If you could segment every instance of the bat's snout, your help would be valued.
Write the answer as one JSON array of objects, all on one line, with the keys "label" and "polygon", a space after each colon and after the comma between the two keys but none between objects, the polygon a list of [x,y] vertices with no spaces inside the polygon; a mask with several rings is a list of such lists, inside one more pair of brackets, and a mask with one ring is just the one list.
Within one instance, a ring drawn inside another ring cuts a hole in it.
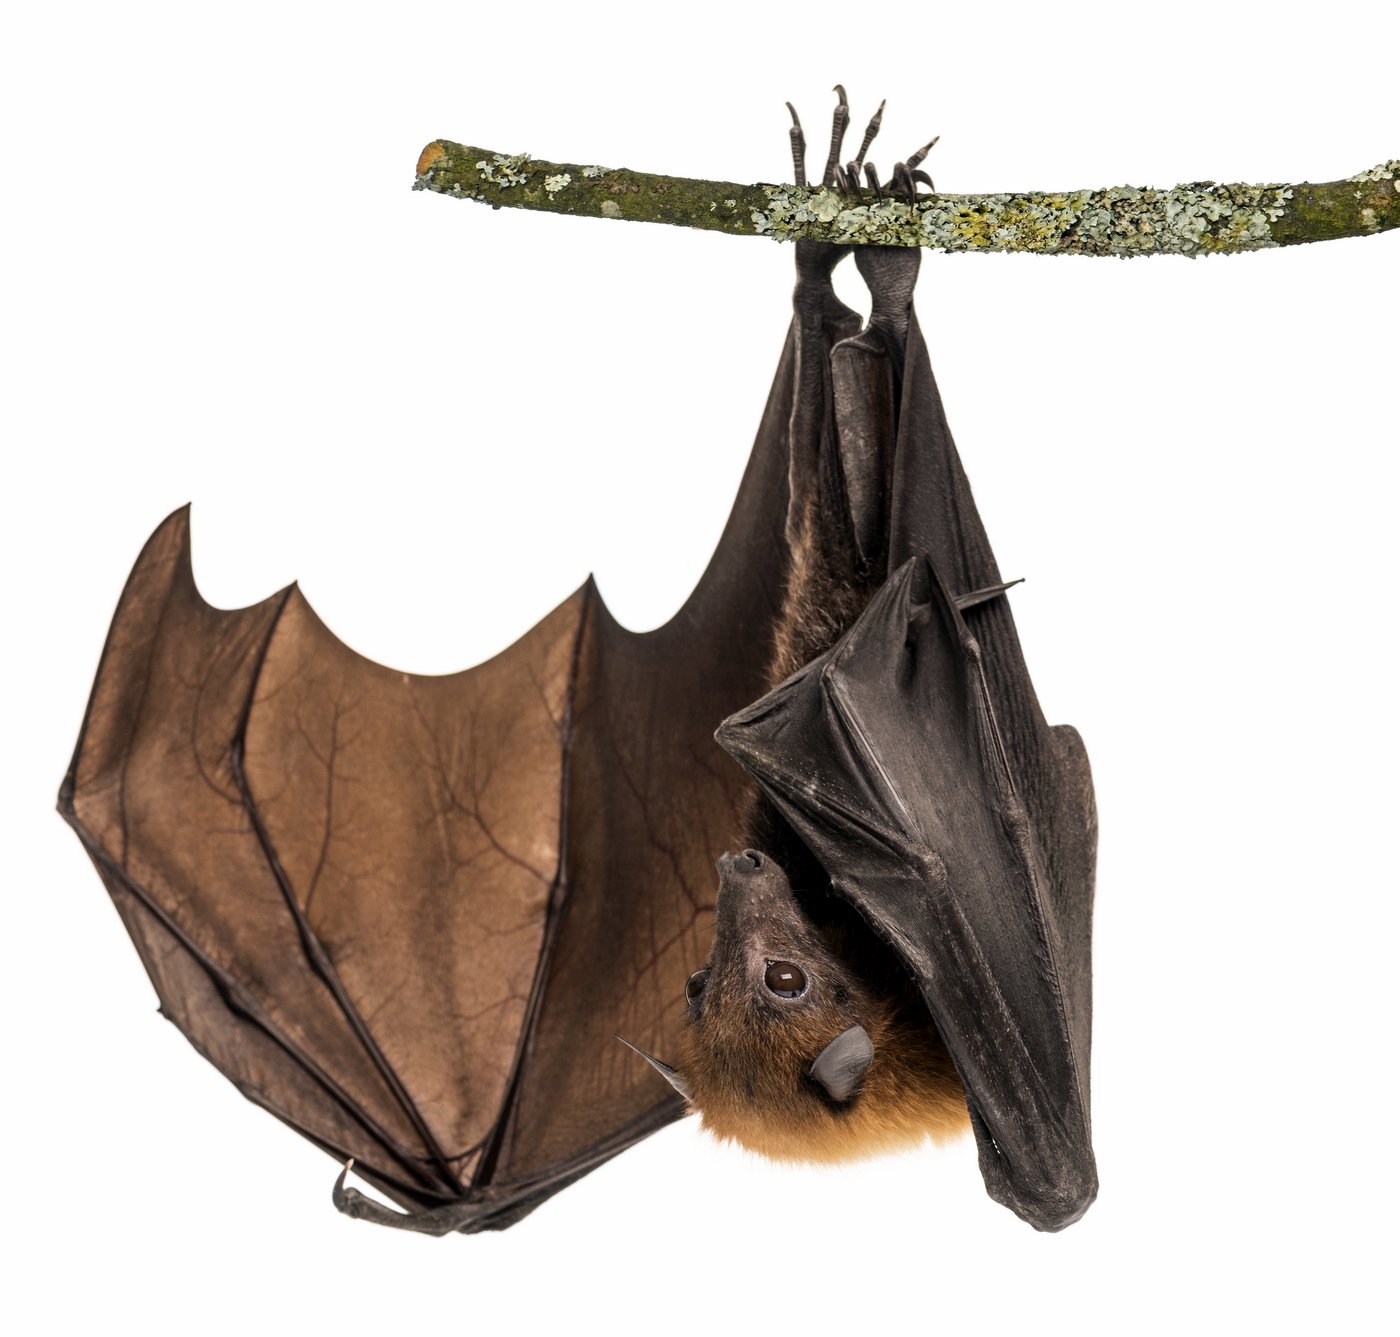
[{"label": "bat's snout", "polygon": [[717,860],[717,868],[722,878],[732,876],[746,876],[763,871],[768,861],[760,852],[751,849],[747,849],[739,853],[727,852]]},{"label": "bat's snout", "polygon": [[758,851],[747,849],[739,853],[727,852],[717,860],[719,884],[716,908],[716,925],[717,943],[739,936],[747,937],[764,927],[782,924],[795,931],[801,923],[801,915],[785,873],[775,861]]}]

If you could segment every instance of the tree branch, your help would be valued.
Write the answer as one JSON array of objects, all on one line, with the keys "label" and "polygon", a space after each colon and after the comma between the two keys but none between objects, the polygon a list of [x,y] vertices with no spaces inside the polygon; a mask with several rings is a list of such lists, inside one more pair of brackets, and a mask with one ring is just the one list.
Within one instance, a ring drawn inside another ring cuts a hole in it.
[{"label": "tree branch", "polygon": [[428,144],[419,159],[414,188],[501,206],[594,217],[662,223],[783,240],[811,239],[843,243],[920,246],[949,251],[1016,251],[1053,254],[1118,255],[1227,253],[1377,233],[1400,227],[1400,161],[1390,161],[1345,180],[1321,184],[1267,185],[1189,183],[1162,190],[1133,187],[975,196],[921,195],[913,206],[888,194],[879,202],[870,190],[848,197],[833,188],[738,184],[672,177],[586,165],[553,163],[440,140]]}]

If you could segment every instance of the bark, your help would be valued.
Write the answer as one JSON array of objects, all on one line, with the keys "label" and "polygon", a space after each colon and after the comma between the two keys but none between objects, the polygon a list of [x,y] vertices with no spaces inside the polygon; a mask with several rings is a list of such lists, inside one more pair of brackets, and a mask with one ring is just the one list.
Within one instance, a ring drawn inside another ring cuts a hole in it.
[{"label": "bark", "polygon": [[1107,189],[982,195],[920,195],[915,203],[867,190],[848,196],[833,188],[740,184],[673,177],[591,165],[556,163],[439,140],[428,144],[419,159],[415,187],[488,204],[584,216],[661,223],[784,240],[811,239],[842,243],[923,246],[938,250],[1103,255],[1227,253],[1378,233],[1400,226],[1400,161],[1393,160],[1343,180],[1327,183],[1251,185],[1195,182],[1164,189],[1113,186]]}]

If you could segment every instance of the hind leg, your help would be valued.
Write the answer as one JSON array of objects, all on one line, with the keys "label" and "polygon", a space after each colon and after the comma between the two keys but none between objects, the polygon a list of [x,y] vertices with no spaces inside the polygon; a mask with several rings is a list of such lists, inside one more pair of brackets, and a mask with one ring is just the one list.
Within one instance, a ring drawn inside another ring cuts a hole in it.
[{"label": "hind leg", "polygon": [[[831,282],[835,266],[851,252],[851,247],[803,240],[795,244],[796,273],[793,326],[796,365],[793,403],[789,425],[789,493],[785,537],[790,550],[797,555],[815,543],[826,544],[834,539],[850,545],[847,537],[813,534],[823,516],[845,514],[831,418],[832,399],[830,353],[835,345],[858,331],[861,318],[838,299]],[[850,118],[844,90],[837,85],[838,102],[833,115],[829,150],[821,179],[824,185],[835,181],[843,137]],[[806,186],[805,139],[797,112],[788,104],[793,122],[789,132],[795,183]]]},{"label": "hind leg", "polygon": [[912,296],[922,254],[918,248],[862,247],[856,249],[856,263],[870,291],[872,304],[869,323],[862,332],[835,345],[831,357],[836,452],[849,524],[863,571],[883,573],[889,549],[890,514],[896,446],[898,440],[903,366],[912,310]]},{"label": "hind leg", "polygon": [[[883,571],[889,554],[896,443],[898,436],[903,367],[912,316],[912,297],[922,254],[920,247],[855,247],[855,261],[871,295],[871,316],[863,332],[837,345],[832,354],[833,407],[842,489],[862,569],[871,572]],[[844,188],[856,191],[862,166],[873,194],[882,199],[886,189],[907,192],[912,204],[919,181],[932,182],[919,168],[936,138],[896,165],[891,183],[882,188],[874,165],[862,161],[881,119],[878,113],[868,129],[860,155],[840,174]]]},{"label": "hind leg", "polygon": [[[794,301],[798,314],[828,320],[854,315],[837,300],[830,277],[837,264],[851,252],[852,247],[820,242],[800,241],[795,245],[797,277]],[[820,185],[827,186],[834,184],[839,170],[840,150],[849,121],[849,111],[844,88],[838,84],[834,90],[839,96],[833,115],[829,150]],[[786,103],[793,122],[789,132],[795,184],[804,187],[808,185],[805,167],[805,137],[797,111],[791,103]]]}]

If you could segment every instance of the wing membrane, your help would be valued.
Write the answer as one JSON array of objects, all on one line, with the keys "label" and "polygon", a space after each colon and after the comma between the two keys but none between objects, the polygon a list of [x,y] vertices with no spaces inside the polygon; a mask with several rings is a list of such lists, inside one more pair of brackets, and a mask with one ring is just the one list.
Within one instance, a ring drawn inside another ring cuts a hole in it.
[{"label": "wing membrane", "polygon": [[668,1051],[681,1018],[680,982],[709,949],[714,855],[737,837],[747,779],[713,747],[713,724],[763,691],[788,560],[783,538],[798,337],[790,335],[734,510],[709,569],[677,617],[654,633],[632,634],[613,621],[590,583],[494,661],[443,679],[397,673],[355,655],[326,629],[295,588],[246,610],[218,611],[201,599],[191,574],[188,511],[174,514],[150,540],[121,599],[60,805],[98,865],[172,1020],[240,1089],[336,1156],[349,1159],[412,1213],[405,1219],[343,1193],[346,1210],[436,1233],[507,1226],[567,1183],[683,1112],[612,1036]]},{"label": "wing membrane", "polygon": [[982,652],[945,587],[925,559],[913,559],[888,581],[845,638],[781,687],[780,702],[766,701],[725,721],[719,739],[759,780],[848,897],[908,962],[964,1082],[990,1192],[1037,1226],[1057,1229],[1083,1214],[1097,1187],[1088,1128],[1087,1053],[1077,1054],[1064,1000],[1060,957],[1069,938],[1054,931],[1056,897],[1013,779],[982,665]]}]

